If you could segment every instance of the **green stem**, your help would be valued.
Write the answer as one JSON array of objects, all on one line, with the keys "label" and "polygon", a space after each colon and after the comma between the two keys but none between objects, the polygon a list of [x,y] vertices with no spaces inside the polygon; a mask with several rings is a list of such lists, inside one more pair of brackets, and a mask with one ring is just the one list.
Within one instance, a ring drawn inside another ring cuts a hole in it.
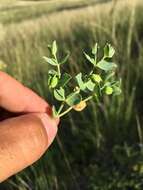
[{"label": "green stem", "polygon": [[58,115],[58,117],[62,117],[63,116],[69,112],[73,109],[73,107],[69,107],[67,110],[62,113]]},{"label": "green stem", "polygon": [[98,86],[99,88],[99,92],[100,96],[102,96],[101,87],[99,82]]},{"label": "green stem", "polygon": [[88,97],[83,100],[84,101],[86,102],[87,101],[93,98],[93,96],[92,95]]},{"label": "green stem", "polygon": [[64,106],[65,102],[62,102],[62,103],[57,113],[58,113],[58,116],[62,110]]},{"label": "green stem", "polygon": [[54,57],[57,63],[57,69],[59,80],[61,76],[60,66],[58,62],[57,56],[55,54]]},{"label": "green stem", "polygon": [[92,70],[90,71],[89,75],[92,75],[94,71],[94,70],[96,67],[96,65],[94,65]]},{"label": "green stem", "polygon": [[58,63],[57,67],[59,79],[61,76],[60,65]]},{"label": "green stem", "polygon": [[93,70],[91,71],[90,71],[89,75],[92,75],[93,74]]}]

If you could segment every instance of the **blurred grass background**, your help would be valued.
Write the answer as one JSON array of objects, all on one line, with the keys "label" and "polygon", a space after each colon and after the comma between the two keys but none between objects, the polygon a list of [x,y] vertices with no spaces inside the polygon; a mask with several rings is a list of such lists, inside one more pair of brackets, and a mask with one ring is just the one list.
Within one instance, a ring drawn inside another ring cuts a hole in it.
[{"label": "blurred grass background", "polygon": [[27,169],[15,176],[0,185],[0,190],[102,190],[143,190],[143,131],[142,127],[143,119],[143,62],[143,4],[142,0],[113,0],[109,1],[95,0],[54,0],[40,1],[0,0],[0,62],[7,65],[6,71],[23,83],[31,88],[43,97],[48,101],[47,80],[48,66],[43,62],[42,56],[48,54],[47,45],[56,39],[62,54],[68,49],[72,52],[66,70],[74,74],[81,70],[88,71],[88,64],[81,53],[83,49],[88,52],[93,44],[97,41],[102,47],[107,41],[115,46],[116,52],[115,60],[118,64],[118,71],[119,75],[123,80],[122,88],[123,92],[120,97],[104,98],[104,102],[99,105],[95,105],[94,102],[83,112],[79,114],[73,112],[63,118],[57,137],[47,153],[36,163]]}]

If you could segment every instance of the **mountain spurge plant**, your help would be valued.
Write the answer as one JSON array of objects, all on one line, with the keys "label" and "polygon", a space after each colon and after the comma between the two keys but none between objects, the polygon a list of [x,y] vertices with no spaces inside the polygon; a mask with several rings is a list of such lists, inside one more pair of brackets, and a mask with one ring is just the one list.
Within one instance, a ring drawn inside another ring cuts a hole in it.
[{"label": "mountain spurge plant", "polygon": [[112,58],[115,52],[115,50],[110,44],[106,44],[102,52],[103,56],[99,56],[100,49],[97,43],[94,46],[91,51],[91,56],[84,52],[85,57],[91,65],[92,67],[89,73],[78,73],[74,76],[72,76],[68,73],[64,72],[61,67],[67,62],[69,57],[69,52],[63,59],[59,59],[57,54],[58,52],[58,48],[55,40],[52,44],[48,46],[50,51],[51,57],[43,57],[48,64],[52,65],[53,69],[49,70],[48,77],[48,84],[49,90],[56,101],[58,106],[53,106],[52,109],[53,117],[61,117],[63,116],[73,109],[73,110],[77,111],[81,111],[87,106],[87,102],[92,99],[96,101],[100,101],[100,98],[105,95],[110,96],[108,95],[113,95],[113,96],[121,94],[121,80],[116,79],[115,71],[118,66],[112,62]]}]

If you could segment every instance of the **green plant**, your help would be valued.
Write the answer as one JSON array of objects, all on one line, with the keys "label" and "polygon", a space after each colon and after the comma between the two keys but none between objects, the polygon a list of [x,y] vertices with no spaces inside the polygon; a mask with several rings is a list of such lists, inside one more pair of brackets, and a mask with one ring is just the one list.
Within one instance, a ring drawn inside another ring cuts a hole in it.
[{"label": "green plant", "polygon": [[104,94],[109,95],[113,94],[114,95],[119,95],[121,92],[120,84],[121,86],[121,80],[117,80],[115,76],[115,70],[117,66],[116,64],[112,62],[112,58],[115,52],[115,50],[110,44],[106,44],[103,52],[103,56],[99,56],[99,47],[97,42],[92,49],[91,56],[84,52],[85,58],[92,64],[92,68],[89,73],[79,73],[73,77],[69,74],[61,71],[61,66],[67,62],[70,54],[69,55],[69,51],[66,56],[61,60],[57,59],[58,48],[55,40],[52,44],[48,46],[50,51],[51,57],[44,57],[45,61],[54,67],[55,69],[49,70],[48,81],[48,86],[52,96],[60,103],[59,109],[55,105],[52,107],[53,117],[61,117],[63,116],[73,109],[76,111],[82,111],[86,106],[88,100],[94,99],[98,103]]}]

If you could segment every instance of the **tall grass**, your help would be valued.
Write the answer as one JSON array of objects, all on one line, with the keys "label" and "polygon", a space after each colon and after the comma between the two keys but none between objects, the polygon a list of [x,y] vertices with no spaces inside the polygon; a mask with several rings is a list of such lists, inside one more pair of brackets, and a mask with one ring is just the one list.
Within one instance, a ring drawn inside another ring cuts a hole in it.
[{"label": "tall grass", "polygon": [[33,19],[40,17],[44,15],[47,15],[54,12],[60,12],[64,10],[78,9],[79,8],[84,7],[89,5],[98,3],[98,1],[96,0],[87,0],[89,1],[83,0],[73,0],[65,1],[67,0],[62,0],[59,2],[58,0],[46,1],[25,1],[13,0],[13,3],[6,0],[6,2],[0,2],[0,22],[5,25],[12,23],[18,23],[25,20]]},{"label": "tall grass", "polygon": [[2,188],[8,185],[8,189],[29,190],[66,189],[112,190],[143,189],[142,158],[143,158],[142,149],[142,141],[143,137],[142,124],[142,102],[143,98],[142,94],[143,78],[142,72],[143,70],[143,41],[142,37],[143,17],[143,2],[138,0],[130,1],[123,1],[121,0],[83,8],[77,10],[65,11],[41,17],[35,20],[24,21],[20,23],[7,25],[3,29],[3,38],[0,42],[0,59],[8,65],[7,73],[8,72],[26,85],[33,89],[48,101],[47,80],[48,65],[44,63],[41,57],[47,54],[47,44],[56,39],[60,46],[62,55],[68,48],[72,53],[69,62],[65,70],[68,70],[74,74],[80,70],[88,71],[89,65],[84,58],[82,52],[83,48],[87,53],[94,42],[98,42],[102,47],[107,41],[115,46],[116,52],[115,60],[118,64],[119,68],[118,72],[120,77],[122,77],[122,86],[123,92],[120,97],[110,99],[104,98],[102,103],[95,105],[94,101],[83,113],[79,114],[73,112],[63,118],[59,131],[58,137],[43,158],[29,168],[2,184]]}]

